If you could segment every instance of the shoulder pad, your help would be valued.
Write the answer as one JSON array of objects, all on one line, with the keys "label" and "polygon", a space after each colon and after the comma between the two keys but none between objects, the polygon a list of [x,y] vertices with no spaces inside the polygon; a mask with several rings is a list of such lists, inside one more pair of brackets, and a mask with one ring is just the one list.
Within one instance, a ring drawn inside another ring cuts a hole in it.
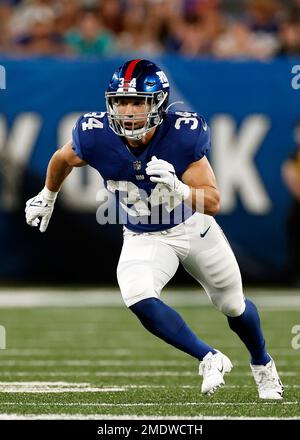
[{"label": "shoulder pad", "polygon": [[106,112],[90,112],[92,113],[87,113],[79,117],[73,128],[72,133],[72,147],[76,155],[77,155],[84,160],[86,160],[88,151],[94,148],[97,130],[98,129],[103,129],[106,124],[106,117],[105,119]]}]

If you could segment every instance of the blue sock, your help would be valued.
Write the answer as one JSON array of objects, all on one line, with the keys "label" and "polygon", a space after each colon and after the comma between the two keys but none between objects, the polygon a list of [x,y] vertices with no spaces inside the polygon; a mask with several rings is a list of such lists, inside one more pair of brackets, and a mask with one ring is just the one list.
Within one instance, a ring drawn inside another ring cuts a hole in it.
[{"label": "blue sock", "polygon": [[246,306],[245,310],[242,315],[235,317],[227,317],[230,328],[235,332],[244,343],[249,351],[251,356],[251,364],[256,365],[266,365],[271,359],[267,352],[265,348],[265,340],[261,328],[259,315],[256,307],[248,298],[245,301]]},{"label": "blue sock", "polygon": [[168,306],[159,299],[155,298],[149,298],[140,301],[129,308],[136,314],[136,315],[146,329],[156,336],[173,346],[183,351],[200,360],[210,351],[214,354],[217,352],[214,349],[203,342],[192,332],[182,318],[176,311]]}]

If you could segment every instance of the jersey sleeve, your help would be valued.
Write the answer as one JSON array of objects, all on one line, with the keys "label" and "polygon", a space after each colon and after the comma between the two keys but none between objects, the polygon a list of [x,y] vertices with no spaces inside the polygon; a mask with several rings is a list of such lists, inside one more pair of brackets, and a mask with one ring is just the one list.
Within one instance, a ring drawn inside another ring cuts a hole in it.
[{"label": "jersey sleeve", "polygon": [[204,118],[196,113],[186,112],[170,112],[168,115],[168,120],[171,127],[168,132],[168,141],[166,144],[164,159],[172,163],[175,168],[177,176],[180,178],[190,164],[202,159],[209,151],[211,138],[210,137],[210,130]]},{"label": "jersey sleeve", "polygon": [[196,143],[194,153],[194,161],[200,160],[203,157],[209,152],[211,144],[211,140],[210,129],[206,122],[204,118],[200,116],[198,116],[198,117],[200,124],[200,128],[201,126],[199,133]]},{"label": "jersey sleeve", "polygon": [[103,117],[104,113],[86,113],[78,119],[73,128],[72,133],[72,147],[76,155],[82,159],[89,163],[95,153],[95,148],[97,141],[96,134],[99,134],[97,129],[102,129],[104,124],[100,121]]},{"label": "jersey sleeve", "polygon": [[76,122],[72,130],[72,148],[76,155],[80,157],[80,158],[84,160],[82,148],[81,139],[81,125],[84,118],[83,116],[80,116],[78,120]]}]

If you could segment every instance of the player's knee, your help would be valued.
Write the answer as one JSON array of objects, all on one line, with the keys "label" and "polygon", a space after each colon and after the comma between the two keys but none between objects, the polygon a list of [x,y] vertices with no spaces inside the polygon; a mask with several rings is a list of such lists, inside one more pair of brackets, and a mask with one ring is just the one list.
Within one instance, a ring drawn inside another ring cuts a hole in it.
[{"label": "player's knee", "polygon": [[234,293],[230,295],[223,295],[225,296],[219,295],[217,299],[215,296],[212,300],[217,309],[225,315],[231,317],[235,317],[239,316],[244,312],[245,308],[245,303],[244,299],[243,294],[239,293],[234,294]]},{"label": "player's knee", "polygon": [[144,299],[152,297],[158,298],[153,285],[153,278],[151,273],[143,265],[137,266],[132,267],[118,267],[117,276],[119,285],[124,302],[128,308],[129,307]]},{"label": "player's knee", "polygon": [[239,316],[244,312],[245,308],[245,304],[244,300],[243,300],[233,304],[229,303],[224,305],[222,309],[222,313],[227,316],[230,317],[235,317]]}]

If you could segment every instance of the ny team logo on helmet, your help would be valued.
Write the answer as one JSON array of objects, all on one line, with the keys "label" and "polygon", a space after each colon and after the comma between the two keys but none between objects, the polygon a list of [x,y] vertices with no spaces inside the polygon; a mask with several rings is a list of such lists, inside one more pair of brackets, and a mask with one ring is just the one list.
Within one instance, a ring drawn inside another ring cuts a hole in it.
[{"label": "ny team logo on helmet", "polygon": [[[111,129],[118,135],[133,139],[139,139],[153,128],[159,125],[163,119],[163,114],[166,110],[169,96],[169,82],[164,72],[155,64],[148,60],[136,59],[124,63],[120,68],[116,70],[110,82],[107,90],[105,94],[108,119]],[[144,101],[145,113],[120,115],[117,104],[120,98],[137,98]],[[130,119],[132,123],[130,128],[125,126],[124,121]],[[142,120],[146,123],[141,127],[137,127],[137,123]]]}]

